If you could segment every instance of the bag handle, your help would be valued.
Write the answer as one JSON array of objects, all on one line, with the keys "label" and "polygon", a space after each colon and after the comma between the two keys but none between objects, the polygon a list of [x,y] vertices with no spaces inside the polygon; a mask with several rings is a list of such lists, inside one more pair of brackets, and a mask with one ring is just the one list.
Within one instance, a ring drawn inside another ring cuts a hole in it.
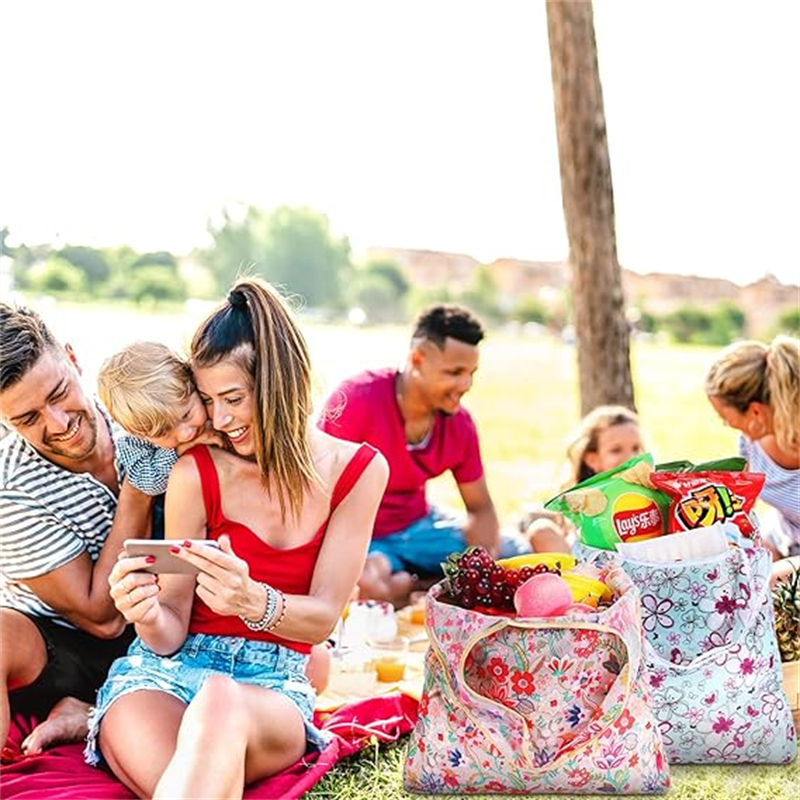
[{"label": "bag handle", "polygon": [[[751,588],[751,593],[748,604],[741,615],[737,615],[741,623],[740,639],[750,630],[761,610],[765,597],[769,592],[769,585],[766,579],[762,581],[760,591],[756,591],[756,571],[751,564],[751,560],[761,559],[758,566],[770,555],[765,548],[757,548],[750,557],[744,549],[732,550],[725,554],[725,560],[731,557],[732,553],[740,553],[740,565],[747,586]],[[675,664],[656,651],[650,642],[646,640],[645,646],[649,663],[677,672],[684,672],[695,669],[715,660],[722,654],[736,646],[737,642],[733,641],[712,648],[699,655],[686,664]]]}]

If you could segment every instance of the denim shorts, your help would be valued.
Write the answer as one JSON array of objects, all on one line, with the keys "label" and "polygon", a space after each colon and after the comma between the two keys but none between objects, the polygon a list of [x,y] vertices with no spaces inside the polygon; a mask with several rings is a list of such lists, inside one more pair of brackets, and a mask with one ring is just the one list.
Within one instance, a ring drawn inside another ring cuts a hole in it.
[{"label": "denim shorts", "polygon": [[245,638],[202,634],[189,634],[180,650],[169,656],[160,656],[154,653],[138,638],[131,644],[127,655],[113,662],[106,681],[98,692],[96,707],[90,715],[88,740],[84,754],[87,763],[98,764],[101,760],[97,739],[102,718],[113,702],[128,693],[142,690],[159,691],[173,696],[188,705],[211,674],[227,675],[238,682],[261,686],[281,693],[296,705],[304,721],[308,747],[322,750],[332,740],[332,735],[315,727],[312,722],[316,696],[305,673],[308,656],[279,644]]},{"label": "denim shorts", "polygon": [[[459,520],[431,506],[428,514],[404,529],[372,541],[369,548],[369,554],[380,553],[390,561],[392,572],[404,570],[424,576],[436,576],[441,574],[440,564],[452,553],[463,551],[466,547],[463,525]],[[523,537],[515,533],[502,532],[500,536],[498,558],[505,558],[531,552],[530,544]]]}]

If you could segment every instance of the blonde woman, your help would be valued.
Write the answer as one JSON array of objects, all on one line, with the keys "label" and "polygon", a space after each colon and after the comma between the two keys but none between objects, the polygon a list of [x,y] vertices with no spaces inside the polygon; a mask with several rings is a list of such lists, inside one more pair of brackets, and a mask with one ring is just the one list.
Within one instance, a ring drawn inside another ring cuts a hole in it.
[{"label": "blonde woman", "polygon": [[[765,473],[766,479],[760,498],[771,508],[761,521],[762,535],[775,560],[800,555],[800,340],[786,336],[778,336],[768,345],[755,341],[740,341],[726,348],[712,365],[706,378],[705,389],[710,402],[724,423],[740,432],[740,453],[748,460],[749,470]],[[782,563],[773,573],[785,570],[787,565]]]}]

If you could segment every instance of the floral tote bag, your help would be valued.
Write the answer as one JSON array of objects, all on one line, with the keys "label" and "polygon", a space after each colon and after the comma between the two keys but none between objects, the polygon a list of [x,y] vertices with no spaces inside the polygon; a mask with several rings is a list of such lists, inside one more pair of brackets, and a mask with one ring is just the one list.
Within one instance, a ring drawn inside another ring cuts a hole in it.
[{"label": "floral tote bag", "polygon": [[426,624],[430,641],[418,719],[410,739],[403,779],[407,790],[425,793],[662,793],[669,787],[668,764],[650,705],[642,649],[643,642],[638,591],[620,569],[608,578],[616,594],[612,606],[601,612],[546,618],[517,619],[487,615],[441,602],[441,584],[429,591]]},{"label": "floral tote bag", "polygon": [[650,563],[580,546],[580,555],[600,562],[611,558],[623,567],[640,589],[642,622],[646,639],[645,652],[654,711],[670,763],[789,763],[796,757],[797,743],[789,704],[782,687],[782,670],[774,628],[773,610],[769,586],[771,555],[763,547],[730,549],[724,554],[698,561],[674,563]]}]

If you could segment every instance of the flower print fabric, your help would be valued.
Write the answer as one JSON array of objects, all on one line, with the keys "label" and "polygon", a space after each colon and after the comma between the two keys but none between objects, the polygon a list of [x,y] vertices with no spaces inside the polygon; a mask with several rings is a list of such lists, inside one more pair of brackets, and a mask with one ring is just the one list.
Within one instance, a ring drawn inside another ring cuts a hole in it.
[{"label": "flower print fabric", "polygon": [[796,756],[797,742],[788,701],[783,691],[781,663],[774,631],[773,611],[769,587],[771,556],[762,546],[752,549],[732,548],[720,556],[701,561],[659,565],[582,547],[578,555],[600,562],[616,561],[640,589],[642,621],[646,640],[645,657],[649,671],[648,680],[655,714],[670,763],[790,763]]},{"label": "flower print fabric", "polygon": [[429,592],[427,616],[430,641],[417,725],[412,733],[403,775],[408,790],[429,793],[576,793],[661,793],[669,787],[668,767],[657,725],[650,707],[646,673],[641,658],[643,642],[638,592],[620,569],[608,578],[616,593],[615,603],[605,612],[524,621],[488,616],[441,602],[441,585]]}]

